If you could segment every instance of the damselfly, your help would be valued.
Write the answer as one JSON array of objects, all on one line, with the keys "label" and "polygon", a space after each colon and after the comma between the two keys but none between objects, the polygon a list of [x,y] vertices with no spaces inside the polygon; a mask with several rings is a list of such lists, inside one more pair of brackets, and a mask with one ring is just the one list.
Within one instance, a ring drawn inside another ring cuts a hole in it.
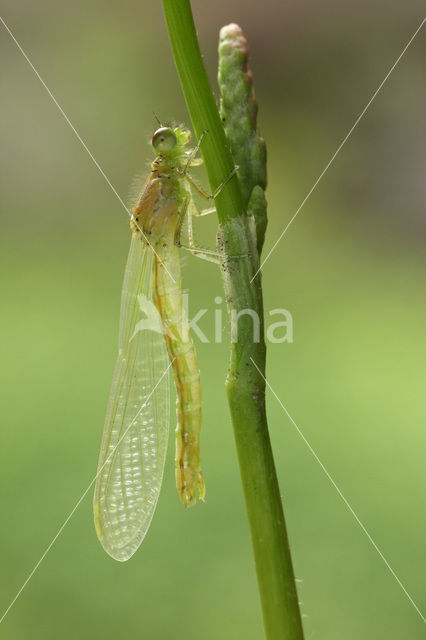
[{"label": "damselfly", "polygon": [[201,387],[198,362],[182,303],[180,267],[178,251],[183,220],[188,217],[188,249],[201,257],[215,260],[214,254],[194,248],[192,228],[192,214],[199,215],[192,198],[191,187],[195,186],[202,195],[212,199],[234,174],[235,169],[210,197],[194,182],[188,171],[191,165],[200,164],[202,159],[195,158],[201,139],[193,150],[185,150],[191,134],[182,127],[162,127],[154,133],[152,144],[157,156],[151,165],[152,169],[134,207],[131,222],[132,237],[122,290],[118,354],[109,397],[98,465],[94,498],[94,516],[97,535],[106,551],[115,559],[125,561],[138,549],[149,527],[157,502],[162,481],[170,420],[168,370],[172,366],[176,391],[177,419],[175,468],[177,489],[184,506],[191,506],[205,495],[204,479],[200,467]]}]

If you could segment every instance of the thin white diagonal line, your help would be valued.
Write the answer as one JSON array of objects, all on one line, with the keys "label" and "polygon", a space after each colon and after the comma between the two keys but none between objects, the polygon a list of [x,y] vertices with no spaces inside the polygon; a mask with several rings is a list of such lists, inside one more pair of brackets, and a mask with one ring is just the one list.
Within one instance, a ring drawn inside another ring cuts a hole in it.
[{"label": "thin white diagonal line", "polygon": [[254,360],[250,357],[251,361],[282,408],[304,442],[327,477],[334,487],[348,509],[374,548],[381,558],[396,581],[425,624],[426,620],[422,613],[385,557],[352,507],[310,444],[284,405],[259,368]]},{"label": "thin white diagonal line", "polygon": [[426,20],[425,17],[409,40],[400,54],[391,67],[383,80],[375,91],[366,105],[348,132],[331,158],[294,214],[260,265],[250,282],[256,277],[297,216],[319,183],[351,135],[382,88],[409,47],[423,26]]},{"label": "thin white diagonal line", "polygon": [[144,233],[127,207],[119,194],[113,185],[76,129],[37,70],[20,44],[2,17],[0,15],[0,20],[12,39],[42,85],[81,144],[98,170],[101,174],[133,222],[140,232],[144,239],[151,248],[156,257],[163,266],[174,283],[175,279],[169,271],[155,250],[152,244],[149,242]]},{"label": "thin white diagonal line", "polygon": [[98,470],[96,474],[71,511],[42,555],[28,576],[3,614],[0,619],[0,624],[1,624],[35,573],[61,534],[95,482],[97,478],[116,450],[140,413],[147,404],[150,398],[164,377],[168,372],[173,363],[175,358],[173,358],[151,391],[146,400],[137,412],[127,428],[122,435],[116,445]]}]

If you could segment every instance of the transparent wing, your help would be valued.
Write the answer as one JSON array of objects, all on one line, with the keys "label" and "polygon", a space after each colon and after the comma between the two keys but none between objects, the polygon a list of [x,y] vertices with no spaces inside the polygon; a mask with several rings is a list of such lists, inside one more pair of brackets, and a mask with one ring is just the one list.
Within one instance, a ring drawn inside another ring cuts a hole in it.
[{"label": "transparent wing", "polygon": [[119,350],[109,397],[99,459],[94,498],[94,516],[97,535],[107,553],[117,560],[124,561],[130,558],[140,545],[150,524],[157,502],[162,481],[170,418],[168,369],[169,363],[158,312],[152,302],[153,284],[153,251],[140,240],[139,235],[133,234],[125,274],[121,302]]}]

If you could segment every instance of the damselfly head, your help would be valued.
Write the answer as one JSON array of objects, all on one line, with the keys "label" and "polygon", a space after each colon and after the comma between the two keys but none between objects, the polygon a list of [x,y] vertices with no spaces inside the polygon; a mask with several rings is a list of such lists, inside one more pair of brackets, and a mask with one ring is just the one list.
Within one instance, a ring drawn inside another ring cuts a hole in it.
[{"label": "damselfly head", "polygon": [[155,132],[152,139],[152,145],[156,153],[161,154],[172,154],[179,153],[184,145],[186,145],[190,138],[190,133],[188,130],[178,127],[169,127],[163,126],[158,129]]}]

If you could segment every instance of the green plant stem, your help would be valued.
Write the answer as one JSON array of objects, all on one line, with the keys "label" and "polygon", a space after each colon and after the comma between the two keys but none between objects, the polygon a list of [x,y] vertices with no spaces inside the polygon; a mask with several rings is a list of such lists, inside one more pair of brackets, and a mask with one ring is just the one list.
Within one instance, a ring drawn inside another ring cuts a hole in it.
[{"label": "green plant stem", "polygon": [[[238,179],[233,178],[224,187],[215,199],[220,226],[218,240],[223,255],[222,268],[225,289],[231,321],[231,331],[236,341],[231,344],[231,355],[226,387],[233,425],[253,546],[266,635],[267,640],[304,640],[293,571],[280,495],[266,420],[264,379],[253,363],[264,373],[266,352],[263,336],[263,311],[260,278],[250,282],[257,269],[259,261],[256,245],[256,231],[245,213]],[[203,130],[207,130],[201,149],[212,190],[231,172],[234,163],[203,63],[196,34],[189,0],[162,0],[175,62],[195,132],[198,138]],[[253,319],[246,313],[238,317],[238,313],[248,309],[253,310],[261,320],[260,339],[257,343],[253,338]]]}]

